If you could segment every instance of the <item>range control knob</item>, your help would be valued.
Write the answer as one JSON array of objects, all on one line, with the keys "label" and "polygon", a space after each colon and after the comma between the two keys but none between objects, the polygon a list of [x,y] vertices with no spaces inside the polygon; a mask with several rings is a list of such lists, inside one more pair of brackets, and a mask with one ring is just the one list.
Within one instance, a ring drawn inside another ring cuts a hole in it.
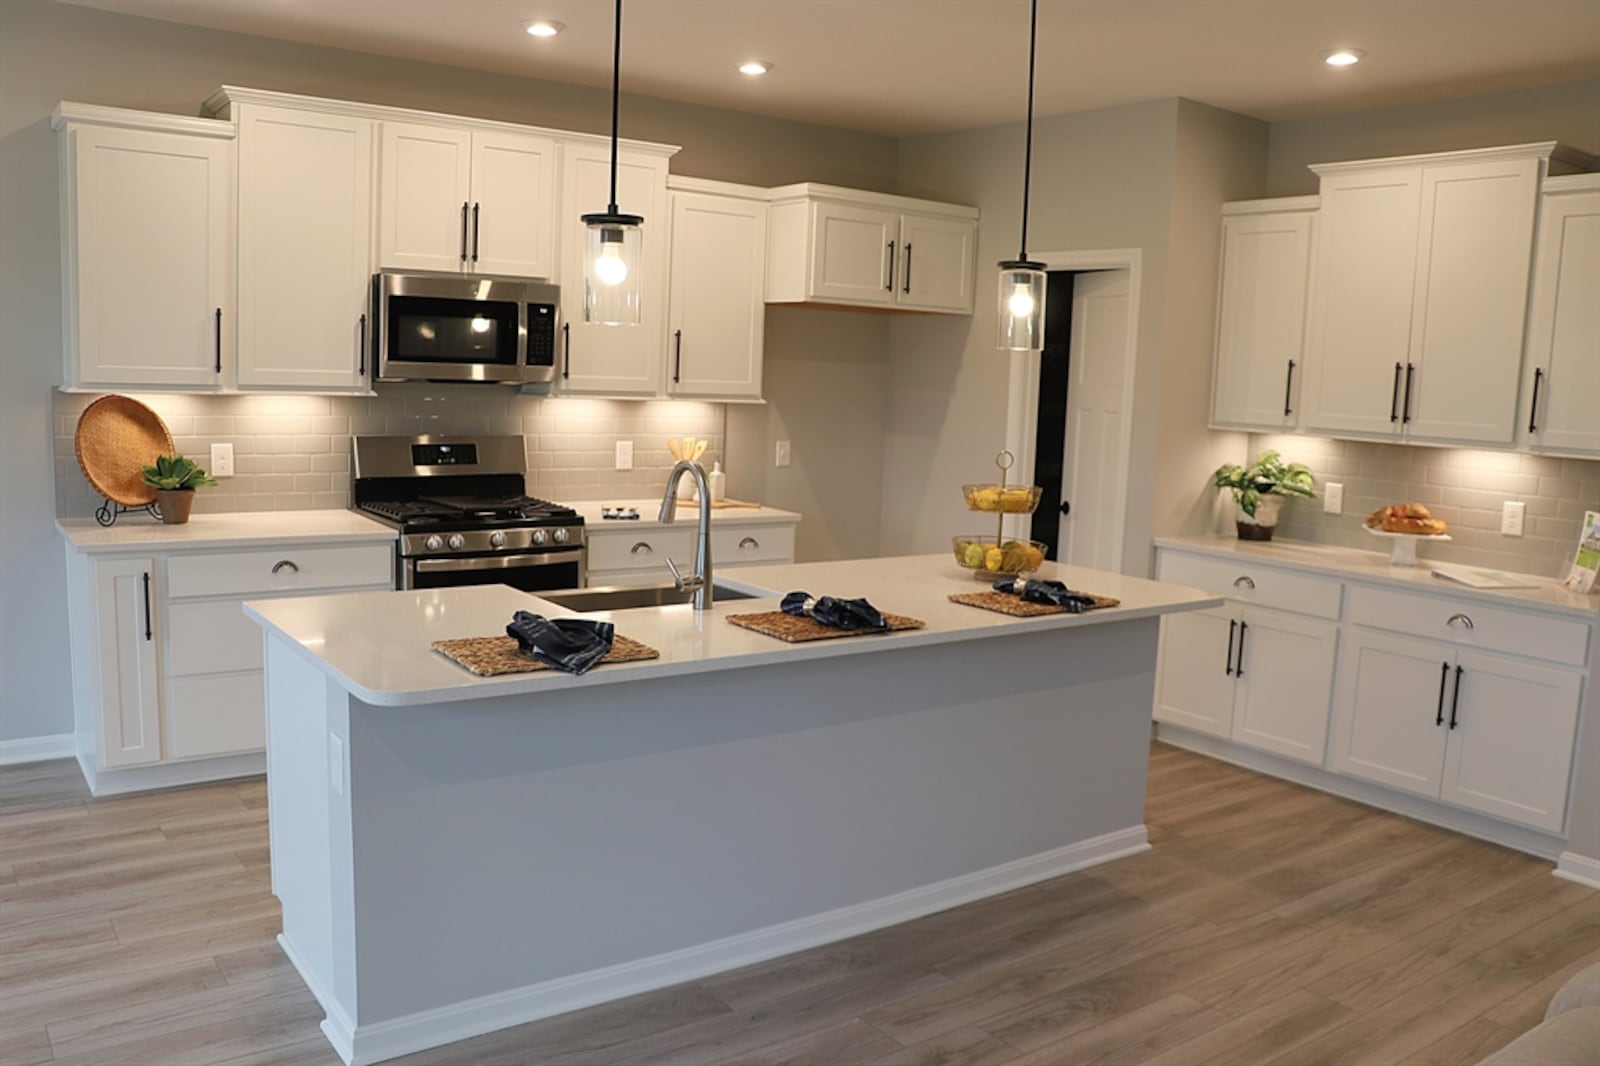
[{"label": "range control knob", "polygon": [[442,547],[443,543],[440,537],[436,535],[429,535],[424,542],[424,547],[429,551],[438,551]]},{"label": "range control knob", "polygon": [[460,533],[450,535],[448,542],[449,547],[453,550],[459,550],[463,548],[465,542],[464,538]]},{"label": "range control knob", "polygon": [[531,540],[534,545],[542,545],[546,543],[547,535],[544,530],[535,530],[531,535]]},{"label": "range control knob", "polygon": [[497,548],[503,547],[506,541],[504,532],[497,531],[490,534],[489,540],[492,547]]},{"label": "range control knob", "polygon": [[568,539],[568,531],[565,529],[555,529],[552,535],[553,541],[558,544],[565,544]]}]

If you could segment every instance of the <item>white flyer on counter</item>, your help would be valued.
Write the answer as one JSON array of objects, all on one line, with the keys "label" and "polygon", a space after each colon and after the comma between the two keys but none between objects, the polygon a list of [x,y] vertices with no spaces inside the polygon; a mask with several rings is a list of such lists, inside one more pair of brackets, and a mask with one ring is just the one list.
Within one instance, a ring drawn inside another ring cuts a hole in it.
[{"label": "white flyer on counter", "polygon": [[1597,576],[1600,572],[1600,513],[1589,511],[1585,515],[1578,550],[1565,586],[1570,592],[1587,593],[1594,589]]},{"label": "white flyer on counter", "polygon": [[1453,581],[1475,588],[1494,589],[1531,588],[1537,587],[1537,583],[1520,576],[1494,570],[1456,566],[1437,565],[1431,570],[1435,577]]}]

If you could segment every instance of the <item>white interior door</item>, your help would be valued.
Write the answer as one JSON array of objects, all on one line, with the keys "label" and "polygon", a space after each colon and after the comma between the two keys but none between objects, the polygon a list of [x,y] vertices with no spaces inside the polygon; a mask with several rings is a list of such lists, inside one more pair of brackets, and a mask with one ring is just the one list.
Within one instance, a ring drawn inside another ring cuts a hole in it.
[{"label": "white interior door", "polygon": [[1060,560],[1073,565],[1115,572],[1121,569],[1120,519],[1125,505],[1124,460],[1124,393],[1128,320],[1129,274],[1125,269],[1076,275],[1074,280],[1061,498],[1069,507],[1060,524]]}]

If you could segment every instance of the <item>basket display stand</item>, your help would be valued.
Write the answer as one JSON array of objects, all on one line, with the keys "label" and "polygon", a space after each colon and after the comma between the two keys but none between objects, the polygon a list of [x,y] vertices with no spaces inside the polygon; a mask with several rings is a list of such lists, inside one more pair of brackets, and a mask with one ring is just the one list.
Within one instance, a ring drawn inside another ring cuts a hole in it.
[{"label": "basket display stand", "polygon": [[93,514],[99,525],[105,527],[113,526],[121,515],[143,512],[158,520],[162,518],[156,501],[143,505],[127,506],[106,497]]}]

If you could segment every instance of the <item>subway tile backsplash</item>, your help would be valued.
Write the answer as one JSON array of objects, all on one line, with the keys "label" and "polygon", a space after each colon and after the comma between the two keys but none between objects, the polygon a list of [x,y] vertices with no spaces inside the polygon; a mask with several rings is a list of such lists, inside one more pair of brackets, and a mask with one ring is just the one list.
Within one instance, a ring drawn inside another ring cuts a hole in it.
[{"label": "subway tile backsplash", "polygon": [[[1548,576],[1564,576],[1575,553],[1584,510],[1600,510],[1600,461],[1554,458],[1513,453],[1345,441],[1303,436],[1252,434],[1249,443],[1250,458],[1269,448],[1310,467],[1317,478],[1317,500],[1291,499],[1285,503],[1278,536],[1373,551],[1387,550],[1387,545],[1363,531],[1363,518],[1381,505],[1419,501],[1450,525],[1452,541],[1421,544],[1418,556],[1425,561],[1449,562]],[[1524,536],[1510,538],[1499,533],[1502,503],[1519,500],[1527,504]],[[1329,480],[1344,484],[1343,515],[1322,512],[1322,493]]]},{"label": "subway tile backsplash", "polygon": [[[196,512],[345,508],[350,504],[350,436],[375,434],[474,433],[522,434],[527,446],[529,493],[558,501],[650,498],[660,494],[672,463],[666,440],[691,436],[709,441],[705,465],[725,457],[725,405],[685,401],[620,401],[530,396],[486,386],[398,384],[381,386],[374,397],[242,395],[132,394],[158,413],[171,431],[177,449],[208,469],[211,443],[233,443],[236,475],[198,493]],[[73,439],[79,416],[96,394],[53,393],[56,512],[59,517],[90,517],[100,501],[77,467]],[[634,443],[634,470],[614,470],[615,446],[620,439]]]}]

